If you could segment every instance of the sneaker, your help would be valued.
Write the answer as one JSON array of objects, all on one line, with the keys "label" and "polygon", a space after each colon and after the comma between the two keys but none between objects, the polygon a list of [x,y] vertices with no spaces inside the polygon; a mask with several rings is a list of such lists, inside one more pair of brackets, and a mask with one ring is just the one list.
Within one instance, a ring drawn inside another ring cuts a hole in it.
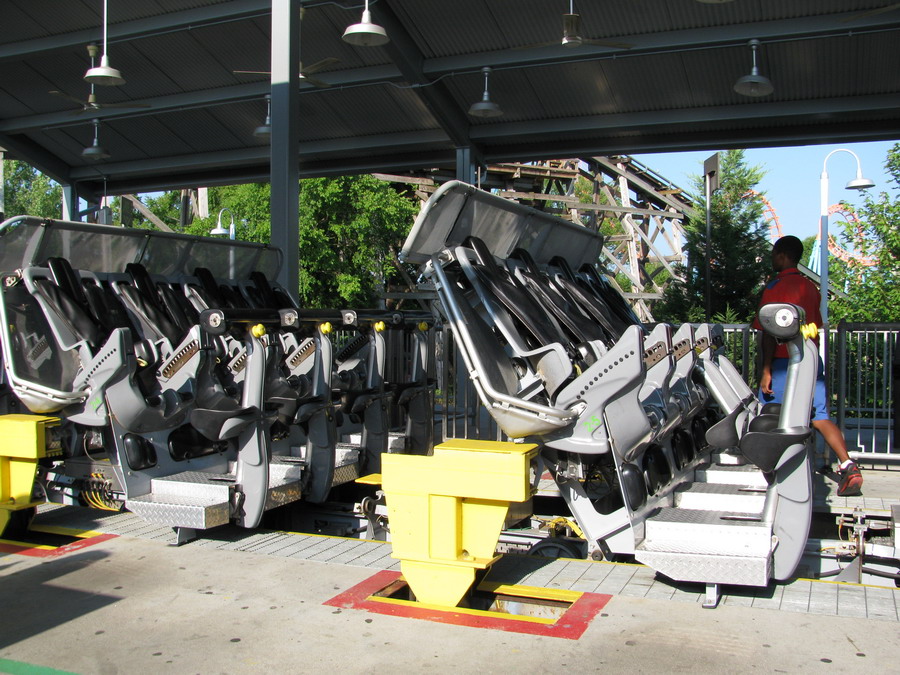
[{"label": "sneaker", "polygon": [[860,495],[863,482],[863,478],[859,469],[855,463],[851,463],[846,469],[839,469],[837,473],[840,477],[840,483],[837,491],[837,495],[843,497]]}]

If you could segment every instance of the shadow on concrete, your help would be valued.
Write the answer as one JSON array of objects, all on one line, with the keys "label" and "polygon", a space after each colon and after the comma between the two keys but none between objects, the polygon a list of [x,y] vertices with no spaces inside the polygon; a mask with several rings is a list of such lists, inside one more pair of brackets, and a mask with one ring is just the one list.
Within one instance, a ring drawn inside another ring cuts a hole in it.
[{"label": "shadow on concrete", "polygon": [[71,554],[61,558],[43,562],[3,576],[0,585],[0,606],[5,609],[0,620],[0,647],[6,647],[119,601],[121,597],[78,590],[52,583],[56,579],[81,570],[110,556],[107,552],[91,550]]}]

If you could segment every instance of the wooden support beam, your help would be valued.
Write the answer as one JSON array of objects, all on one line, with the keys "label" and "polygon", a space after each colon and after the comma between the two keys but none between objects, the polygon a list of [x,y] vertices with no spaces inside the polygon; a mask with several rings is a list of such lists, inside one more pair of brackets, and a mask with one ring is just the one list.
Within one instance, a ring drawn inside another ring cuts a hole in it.
[{"label": "wooden support beam", "polygon": [[129,200],[134,207],[139,212],[159,229],[166,232],[173,232],[172,228],[169,227],[138,199],[137,196],[130,194],[124,194],[121,198]]}]

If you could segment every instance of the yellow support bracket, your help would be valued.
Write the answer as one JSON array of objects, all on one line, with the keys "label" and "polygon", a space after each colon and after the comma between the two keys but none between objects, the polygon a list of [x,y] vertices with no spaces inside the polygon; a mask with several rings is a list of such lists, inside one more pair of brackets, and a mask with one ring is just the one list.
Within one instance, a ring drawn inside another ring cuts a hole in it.
[{"label": "yellow support bracket", "polygon": [[5,530],[15,511],[31,508],[42,502],[33,500],[32,496],[38,460],[42,458],[60,455],[62,451],[59,441],[52,429],[59,426],[59,418],[46,416],[18,414],[0,415],[0,499],[0,535]]},{"label": "yellow support bracket", "polygon": [[531,466],[539,451],[539,446],[532,444],[457,439],[435,446],[433,456],[386,454],[382,456],[382,480],[391,532],[392,557],[401,560],[401,571],[419,603],[456,607],[474,583],[478,571],[488,568],[496,559],[495,549],[510,503],[527,501],[532,495]]}]

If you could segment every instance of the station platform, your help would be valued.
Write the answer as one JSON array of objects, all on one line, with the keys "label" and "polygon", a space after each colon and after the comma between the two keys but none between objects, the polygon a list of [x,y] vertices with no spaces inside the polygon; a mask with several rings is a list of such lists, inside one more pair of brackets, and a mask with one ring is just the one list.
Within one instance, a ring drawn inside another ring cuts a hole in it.
[{"label": "station platform", "polygon": [[[170,546],[172,530],[147,524],[132,514],[45,505],[35,520],[38,532],[76,535],[77,541],[65,545],[24,547],[0,542],[0,601],[7,610],[0,621],[0,672],[20,673],[215,672],[318,672],[335,667],[352,674],[373,672],[386,668],[439,672],[461,670],[544,672],[549,668],[618,669],[626,672],[695,670],[793,670],[890,671],[895,664],[900,589],[799,579],[762,589],[726,587],[717,610],[701,609],[705,589],[697,585],[671,583],[641,565],[506,555],[490,570],[491,581],[597,594],[605,605],[579,638],[566,640],[337,607],[325,604],[381,572],[400,570],[388,543],[296,533],[218,528],[181,547]],[[866,471],[866,497],[836,499],[829,478],[816,476],[820,507],[838,513],[858,505],[884,512],[899,501],[900,472]]]}]

